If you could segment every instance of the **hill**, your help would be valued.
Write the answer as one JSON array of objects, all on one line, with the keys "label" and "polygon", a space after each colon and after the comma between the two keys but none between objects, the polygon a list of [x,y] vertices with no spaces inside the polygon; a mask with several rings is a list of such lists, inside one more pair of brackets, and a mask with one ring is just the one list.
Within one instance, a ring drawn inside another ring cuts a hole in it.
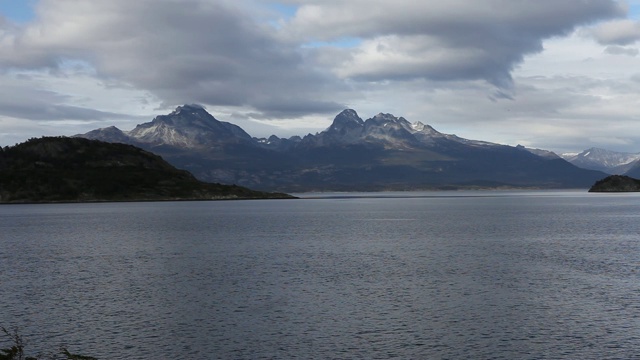
[{"label": "hill", "polygon": [[43,137],[0,150],[0,203],[35,202],[125,201],[160,200],[258,199],[267,198],[290,198],[285,194],[260,192],[233,185],[225,185],[202,182],[186,171],[177,169],[156,155],[131,145],[105,142],[80,138],[52,137]]},{"label": "hill", "polygon": [[589,192],[636,192],[640,191],[640,180],[628,176],[620,175],[612,175],[596,182],[589,190]]}]

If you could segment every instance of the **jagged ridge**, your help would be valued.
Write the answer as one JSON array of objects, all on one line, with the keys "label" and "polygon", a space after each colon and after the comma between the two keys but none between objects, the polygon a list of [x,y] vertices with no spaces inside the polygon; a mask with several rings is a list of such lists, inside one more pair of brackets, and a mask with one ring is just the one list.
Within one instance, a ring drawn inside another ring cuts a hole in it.
[{"label": "jagged ridge", "polygon": [[[201,107],[186,104],[170,114],[156,117],[152,122],[139,125],[131,132],[123,132],[126,142],[138,145],[160,154],[173,164],[193,172],[199,179],[225,183],[235,183],[255,188],[282,191],[415,189],[441,187],[489,186],[544,187],[588,187],[604,173],[579,169],[548,152],[461,138],[455,135],[444,134],[421,122],[412,123],[402,117],[382,113],[363,121],[355,110],[347,109],[338,114],[328,128],[320,133],[286,139],[271,136],[267,139],[252,138],[236,125],[218,121]],[[119,141],[123,138],[112,129],[92,132],[80,136]]]}]

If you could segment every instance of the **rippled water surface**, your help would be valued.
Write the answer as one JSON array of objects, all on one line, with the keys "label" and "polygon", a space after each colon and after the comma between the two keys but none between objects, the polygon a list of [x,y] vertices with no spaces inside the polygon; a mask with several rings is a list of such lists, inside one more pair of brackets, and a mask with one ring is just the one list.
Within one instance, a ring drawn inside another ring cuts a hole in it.
[{"label": "rippled water surface", "polygon": [[234,359],[388,358],[461,359],[640,359],[640,195],[610,195],[567,192],[446,192],[393,194],[362,197],[340,195],[319,199],[253,201],[32,205],[0,206],[0,326],[18,327],[32,351],[56,349],[64,343],[70,350],[104,359]]}]

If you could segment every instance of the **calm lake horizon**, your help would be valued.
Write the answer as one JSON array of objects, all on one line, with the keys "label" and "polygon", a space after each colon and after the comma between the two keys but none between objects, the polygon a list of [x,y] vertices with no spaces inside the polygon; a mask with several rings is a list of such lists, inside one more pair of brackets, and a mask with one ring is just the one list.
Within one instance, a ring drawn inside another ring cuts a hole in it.
[{"label": "calm lake horizon", "polygon": [[27,355],[56,350],[63,344],[72,352],[108,359],[152,359],[175,358],[208,359],[323,359],[327,358],[400,359],[621,359],[640,358],[640,193],[597,194],[580,191],[482,191],[465,191],[357,193],[303,193],[298,200],[271,200],[0,205],[0,327],[18,328],[27,343]]}]

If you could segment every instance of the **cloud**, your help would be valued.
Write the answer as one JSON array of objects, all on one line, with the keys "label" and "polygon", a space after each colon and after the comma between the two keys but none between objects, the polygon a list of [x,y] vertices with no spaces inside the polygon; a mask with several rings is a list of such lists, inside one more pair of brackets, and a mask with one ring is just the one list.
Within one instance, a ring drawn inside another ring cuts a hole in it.
[{"label": "cloud", "polygon": [[595,38],[598,43],[605,45],[630,45],[640,40],[640,22],[635,21],[628,19],[624,19],[622,20],[616,20],[603,23],[590,30],[590,34]]},{"label": "cloud", "polygon": [[[580,24],[621,15],[623,10],[616,2],[608,0],[581,0],[578,7],[575,0],[518,2],[507,0],[430,2],[366,0],[288,1],[299,7],[294,16],[283,20],[280,27],[271,25],[260,2],[245,0],[183,0],[114,0],[110,1],[42,0],[35,5],[36,19],[22,27],[0,26],[0,67],[7,69],[62,69],[68,61],[81,61],[91,65],[100,79],[121,82],[154,94],[167,106],[190,102],[221,106],[249,107],[273,117],[289,117],[296,114],[335,112],[346,106],[334,96],[348,89],[343,80],[366,81],[405,80],[419,78],[442,81],[484,80],[501,89],[499,93],[508,97],[512,84],[511,72],[525,55],[542,51],[542,39],[567,33]],[[313,51],[306,51],[300,46],[315,41],[326,41],[330,44],[345,38],[363,40],[357,46],[334,49],[330,46],[321,46]]]},{"label": "cloud", "polygon": [[0,115],[16,118],[24,118],[37,121],[71,121],[76,120],[88,122],[94,122],[109,119],[109,120],[128,119],[133,117],[130,115],[119,114],[107,111],[102,111],[87,107],[70,104],[73,101],[69,97],[56,92],[38,89],[34,80],[27,78],[18,79],[8,76],[1,76],[0,79],[4,85],[0,89]]},{"label": "cloud", "polygon": [[640,66],[634,43],[638,38],[636,22],[622,19],[626,11],[621,1],[605,0],[466,0],[432,1],[396,0],[116,0],[106,1],[40,0],[33,2],[36,17],[28,22],[12,22],[0,16],[0,139],[23,118],[20,134],[40,128],[39,134],[64,133],[73,134],[113,124],[127,130],[183,103],[202,103],[220,120],[239,121],[251,135],[299,135],[328,127],[334,115],[347,106],[355,109],[365,118],[384,111],[434,125],[438,130],[466,137],[515,145],[519,142],[541,148],[582,150],[581,141],[637,132],[638,75],[628,72]]},{"label": "cloud", "polygon": [[[81,60],[93,66],[99,78],[114,79],[151,92],[168,105],[194,102],[226,106],[247,106],[274,113],[287,112],[292,103],[316,99],[309,111],[335,111],[342,107],[317,90],[339,84],[319,71],[305,66],[304,58],[295,46],[277,40],[275,28],[258,20],[258,13],[251,13],[248,1],[152,0],[123,0],[84,2],[72,0],[41,0],[36,7],[37,19],[19,30],[4,28],[0,34],[0,65],[6,69],[61,69],[68,60]],[[273,108],[277,103],[286,104],[281,108]]]},{"label": "cloud", "polygon": [[312,41],[335,41],[343,38],[358,37],[364,41],[356,48],[344,51],[349,54],[340,56],[334,65],[336,74],[343,78],[368,81],[403,80],[420,78],[439,81],[484,80],[503,90],[509,90],[513,85],[511,73],[515,66],[521,63],[526,55],[543,51],[542,40],[552,37],[566,35],[578,26],[601,20],[623,16],[626,10],[620,3],[607,0],[554,0],[532,1],[490,0],[486,1],[464,0],[421,2],[410,0],[389,1],[377,0],[316,0],[312,1],[297,1],[300,6],[296,14],[282,30],[290,36]]},{"label": "cloud", "polygon": [[27,117],[32,120],[39,120],[49,122],[57,122],[79,121],[85,123],[95,123],[107,119],[111,120],[118,119],[131,119],[130,115],[119,114],[92,109],[74,106],[57,104],[59,105],[37,102],[31,102],[27,104],[18,104],[14,103],[8,104],[4,101],[0,103],[3,110],[3,114],[11,117],[22,118]]},{"label": "cloud", "polygon": [[605,48],[604,52],[608,54],[615,55],[637,56],[639,54],[639,50],[635,48],[627,48],[619,46],[609,46]]}]

